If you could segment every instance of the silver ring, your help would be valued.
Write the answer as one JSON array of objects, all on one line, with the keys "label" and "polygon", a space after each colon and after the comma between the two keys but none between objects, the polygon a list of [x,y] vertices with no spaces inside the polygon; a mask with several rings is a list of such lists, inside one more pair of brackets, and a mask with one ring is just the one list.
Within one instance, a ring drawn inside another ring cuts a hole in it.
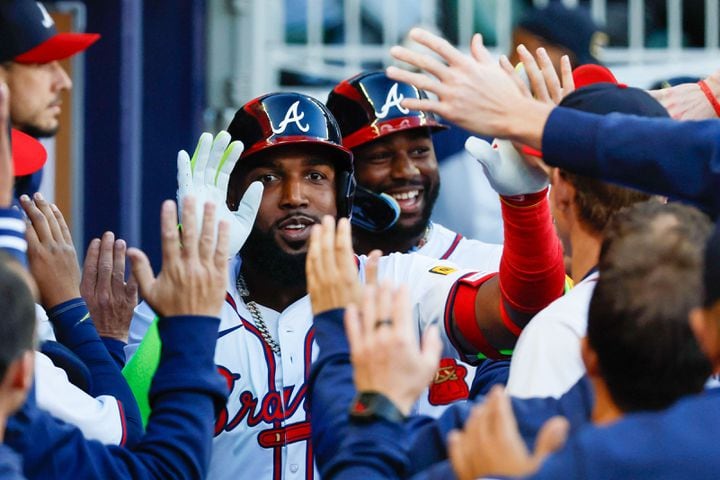
[{"label": "silver ring", "polygon": [[378,320],[376,321],[374,326],[376,330],[382,326],[392,326],[393,322],[391,319],[381,319],[383,320]]}]

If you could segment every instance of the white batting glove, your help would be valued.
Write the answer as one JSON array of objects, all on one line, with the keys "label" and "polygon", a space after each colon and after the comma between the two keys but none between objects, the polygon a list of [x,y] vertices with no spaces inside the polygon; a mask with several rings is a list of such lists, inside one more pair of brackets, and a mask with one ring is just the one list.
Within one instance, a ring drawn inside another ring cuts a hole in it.
[{"label": "white batting glove", "polygon": [[466,141],[465,148],[481,165],[490,184],[497,193],[504,196],[512,196],[539,192],[548,186],[549,182],[547,175],[541,168],[529,165],[523,158],[510,141],[495,139],[492,144],[471,135]]},{"label": "white batting glove", "polygon": [[[262,182],[253,182],[246,191],[236,211],[231,212],[226,204],[227,192],[230,175],[244,148],[242,142],[238,141],[230,143],[231,135],[225,131],[220,131],[213,141],[212,135],[206,132],[201,135],[192,159],[185,150],[179,151],[177,159],[178,205],[181,209],[183,198],[190,195],[196,198],[196,205],[202,205],[206,202],[212,202],[216,207],[216,229],[220,220],[226,221],[230,226],[230,244],[229,253],[231,257],[236,255],[245,243],[251,231],[262,199],[263,187]],[[198,232],[201,227],[202,215],[198,215]]]}]

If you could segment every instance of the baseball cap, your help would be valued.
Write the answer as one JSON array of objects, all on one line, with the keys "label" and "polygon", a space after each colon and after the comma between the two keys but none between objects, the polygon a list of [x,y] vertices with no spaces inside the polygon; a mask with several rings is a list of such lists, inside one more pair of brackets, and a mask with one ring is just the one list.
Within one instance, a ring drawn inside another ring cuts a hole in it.
[{"label": "baseball cap", "polygon": [[551,43],[562,46],[573,52],[579,64],[594,63],[599,63],[594,54],[594,50],[601,46],[603,34],[598,26],[594,21],[586,8],[579,6],[572,8],[566,7],[561,1],[552,0],[543,8],[531,8],[519,21],[518,26],[532,33],[541,37]]},{"label": "baseball cap", "polygon": [[720,298],[720,222],[718,222],[706,245],[703,278],[705,293],[704,304],[707,308],[713,306]]},{"label": "baseball cap", "polygon": [[601,82],[585,86],[574,91],[561,100],[559,106],[596,114],[604,115],[612,113],[619,113],[650,117],[669,117],[667,110],[656,100],[644,90],[619,84]]},{"label": "baseball cap", "polygon": [[21,176],[28,175],[38,171],[43,167],[47,159],[47,152],[41,143],[32,137],[13,128],[11,134],[11,142],[12,158],[14,166],[14,176]]},{"label": "baseball cap", "polygon": [[0,32],[2,32],[2,42],[0,42],[0,62],[13,61],[20,63],[46,63],[57,60],[62,60],[86,49],[100,38],[100,34],[84,33],[58,33],[52,19],[43,5],[39,2],[31,0],[2,0],[0,4]]}]

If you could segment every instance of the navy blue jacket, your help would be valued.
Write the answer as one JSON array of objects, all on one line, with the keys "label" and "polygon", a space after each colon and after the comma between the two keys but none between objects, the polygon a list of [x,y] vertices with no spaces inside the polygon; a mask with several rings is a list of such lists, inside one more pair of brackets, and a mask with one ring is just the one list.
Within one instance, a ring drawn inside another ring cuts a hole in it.
[{"label": "navy blue jacket", "polygon": [[22,473],[22,466],[20,457],[8,447],[0,443],[0,480],[21,480],[25,478]]},{"label": "navy blue jacket", "polygon": [[158,369],[155,375],[149,395],[153,411],[145,434],[134,448],[103,445],[99,442],[86,440],[78,429],[62,422],[36,407],[31,396],[22,409],[7,422],[5,443],[23,457],[25,475],[30,479],[89,478],[118,479],[190,479],[205,478],[209,461],[215,414],[226,402],[227,386],[217,372],[214,362],[214,353],[219,319],[210,317],[185,316],[162,319],[158,325],[163,346]]},{"label": "navy blue jacket", "polygon": [[681,122],[668,119],[639,117],[614,113],[602,116],[559,107],[552,111],[545,126],[542,141],[543,159],[550,165],[562,168],[572,172],[616,183],[694,204],[714,217],[720,215],[720,121],[714,120]]},{"label": "navy blue jacket", "polygon": [[76,298],[55,306],[47,312],[57,338],[59,342],[69,348],[83,363],[90,370],[90,389],[88,393],[94,397],[102,395],[110,395],[117,399],[121,406],[120,410],[124,427],[123,438],[120,445],[133,446],[138,442],[143,432],[142,420],[137,403],[118,365],[108,352],[106,346],[99,336],[89,315],[85,301],[81,298]]},{"label": "navy blue jacket", "polygon": [[[314,317],[315,337],[320,350],[319,357],[313,364],[309,381],[309,394],[311,414],[313,447],[317,466],[324,479],[408,478],[421,472],[422,478],[446,478],[441,476],[427,477],[428,468],[447,459],[446,438],[450,430],[462,427],[469,414],[472,403],[460,403],[450,406],[438,420],[423,416],[412,417],[403,424],[378,421],[369,424],[357,425],[349,421],[348,408],[355,394],[348,346],[342,320],[343,310],[333,310]],[[545,421],[555,415],[562,415],[568,418],[574,431],[588,422],[592,410],[593,396],[588,380],[582,379],[562,399],[513,399],[513,406],[523,437],[528,445],[533,445],[536,436]]]}]

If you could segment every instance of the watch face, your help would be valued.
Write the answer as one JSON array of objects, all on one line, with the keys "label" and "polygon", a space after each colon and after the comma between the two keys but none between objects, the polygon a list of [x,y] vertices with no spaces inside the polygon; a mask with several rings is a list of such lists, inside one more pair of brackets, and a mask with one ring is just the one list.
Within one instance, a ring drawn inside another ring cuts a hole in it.
[{"label": "watch face", "polygon": [[355,400],[351,408],[351,414],[358,416],[371,416],[374,412],[372,408],[372,397],[366,393],[362,393],[357,395]]}]

